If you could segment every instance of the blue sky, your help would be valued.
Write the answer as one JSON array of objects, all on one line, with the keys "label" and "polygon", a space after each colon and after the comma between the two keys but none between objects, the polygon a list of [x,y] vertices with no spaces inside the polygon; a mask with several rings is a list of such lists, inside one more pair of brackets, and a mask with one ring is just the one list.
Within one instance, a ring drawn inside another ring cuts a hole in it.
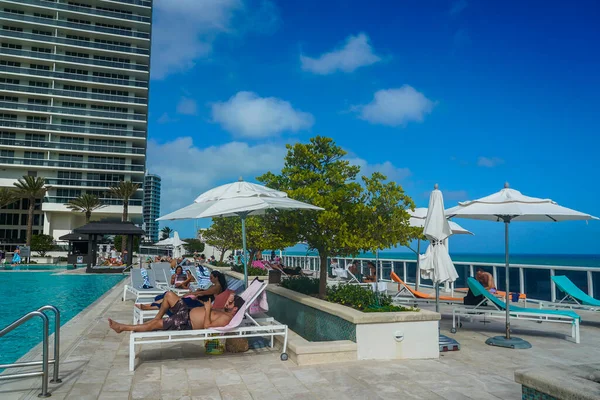
[{"label": "blue sky", "polygon": [[[278,171],[282,166],[286,143],[305,142],[314,135],[332,136],[367,173],[379,170],[402,185],[418,206],[427,206],[430,191],[438,182],[448,207],[497,192],[507,180],[511,186],[529,196],[551,198],[561,205],[600,216],[597,161],[599,124],[600,60],[597,44],[600,39],[600,6],[596,2],[433,0],[377,1],[155,0],[154,18],[148,168],[163,177],[162,212],[166,213],[191,203],[198,194],[216,185],[237,180],[240,175],[249,180],[269,170]],[[514,223],[512,229],[511,250],[518,253],[600,253],[600,222]],[[452,238],[452,251],[503,253],[503,226],[497,223],[456,220],[476,236]],[[180,231],[181,237],[191,236],[196,226],[207,226],[210,221],[167,223]]]}]

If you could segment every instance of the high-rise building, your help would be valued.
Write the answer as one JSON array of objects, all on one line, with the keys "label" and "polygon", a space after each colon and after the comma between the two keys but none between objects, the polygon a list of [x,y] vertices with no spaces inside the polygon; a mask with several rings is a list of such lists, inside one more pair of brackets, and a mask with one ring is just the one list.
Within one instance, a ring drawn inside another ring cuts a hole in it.
[{"label": "high-rise building", "polygon": [[[107,189],[120,181],[131,181],[140,184],[140,191],[130,201],[129,213],[131,220],[141,223],[146,150],[152,4],[151,0],[0,0],[0,186],[12,187],[15,180],[25,175],[44,177],[50,187],[46,197],[38,207],[41,211],[34,219],[34,233],[50,234],[57,238],[84,223],[84,215],[69,210],[64,203],[84,193],[96,194],[107,206],[94,212],[93,219],[121,219],[122,202],[106,195]],[[0,210],[0,243],[18,243],[24,241],[27,218],[25,205],[22,201]]]},{"label": "high-rise building", "polygon": [[144,225],[146,234],[146,239],[152,241],[153,244],[159,240],[159,224],[156,220],[160,215],[161,178],[157,175],[147,174],[144,180],[144,191],[143,214]]}]

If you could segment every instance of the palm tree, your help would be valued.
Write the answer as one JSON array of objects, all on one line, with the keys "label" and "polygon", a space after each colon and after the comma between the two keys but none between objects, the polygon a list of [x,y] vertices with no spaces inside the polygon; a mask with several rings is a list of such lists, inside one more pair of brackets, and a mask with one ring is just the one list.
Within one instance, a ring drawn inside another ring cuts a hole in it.
[{"label": "palm tree", "polygon": [[41,199],[44,197],[48,188],[45,185],[45,178],[29,176],[24,176],[13,184],[17,188],[16,193],[17,196],[23,198],[28,199],[29,203],[26,237],[26,245],[30,247],[31,243],[32,229],[35,205],[36,200]]},{"label": "palm tree", "polygon": [[[123,208],[122,221],[125,222],[128,220],[128,207],[130,198],[134,196],[134,195],[141,186],[130,181],[122,181],[117,185],[109,188],[109,192],[108,192],[111,196],[122,200]],[[122,249],[126,249],[126,243],[127,237],[123,234],[122,245]]]},{"label": "palm tree", "polygon": [[174,231],[170,228],[171,227],[166,226],[161,230],[162,238],[163,240],[169,238],[171,233]]},{"label": "palm tree", "polygon": [[65,206],[73,211],[85,213],[86,223],[90,223],[91,216],[93,211],[103,207],[105,207],[97,196],[88,193],[84,193],[78,197],[69,201]]},{"label": "palm tree", "polygon": [[0,188],[0,207],[3,207],[8,205],[14,202],[18,197],[15,192],[17,192],[13,189],[9,188]]}]

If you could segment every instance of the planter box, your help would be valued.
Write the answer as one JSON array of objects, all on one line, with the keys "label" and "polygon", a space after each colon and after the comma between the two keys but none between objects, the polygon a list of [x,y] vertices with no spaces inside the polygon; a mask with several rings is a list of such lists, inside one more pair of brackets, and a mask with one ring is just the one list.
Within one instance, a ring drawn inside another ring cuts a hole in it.
[{"label": "planter box", "polygon": [[366,313],[344,306],[322,300],[274,285],[269,285],[267,289],[270,309],[268,313],[281,323],[287,324],[289,328],[310,342],[352,341],[356,343],[356,356],[358,360],[375,359],[383,360],[392,359],[439,359],[439,339],[438,326],[441,314],[425,310],[409,312],[375,313]]}]

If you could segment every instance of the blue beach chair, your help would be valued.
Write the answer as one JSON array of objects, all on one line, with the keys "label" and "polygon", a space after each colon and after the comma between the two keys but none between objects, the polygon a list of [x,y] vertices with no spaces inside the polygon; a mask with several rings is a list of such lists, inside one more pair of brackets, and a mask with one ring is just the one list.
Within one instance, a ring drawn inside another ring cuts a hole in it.
[{"label": "blue beach chair", "polygon": [[600,311],[600,301],[588,295],[578,287],[566,276],[552,276],[553,281],[560,291],[566,295],[558,302],[539,302],[539,308],[557,308],[576,309],[590,311]]},{"label": "blue beach chair", "polygon": [[[476,306],[470,307],[465,306],[453,308],[453,322],[452,333],[456,332],[457,326],[461,326],[460,318],[463,317],[471,318],[475,317],[505,319],[506,313],[506,304],[489,292],[473,277],[467,278],[467,284],[475,296],[484,295],[484,300]],[[511,306],[509,312],[510,318],[521,320],[528,320],[540,322],[567,323],[572,325],[571,339],[576,343],[580,343],[580,316],[573,311],[567,310],[544,310],[540,309]]]}]

